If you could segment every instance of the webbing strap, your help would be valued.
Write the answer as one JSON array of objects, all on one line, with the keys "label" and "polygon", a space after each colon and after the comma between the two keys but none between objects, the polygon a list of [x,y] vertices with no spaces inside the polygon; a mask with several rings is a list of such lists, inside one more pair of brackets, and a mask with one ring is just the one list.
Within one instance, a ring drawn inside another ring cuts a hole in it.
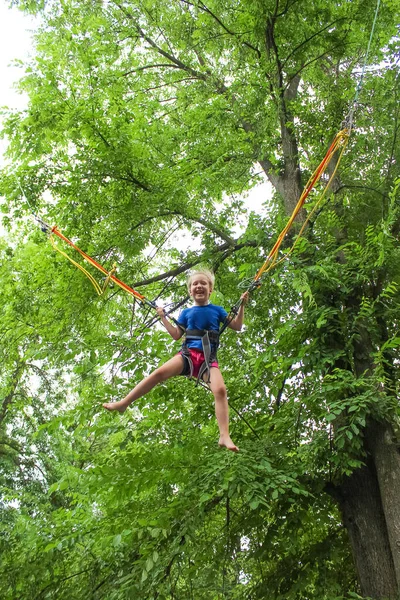
[{"label": "webbing strap", "polygon": [[[189,360],[189,364],[191,363],[186,342],[188,339],[201,340],[202,342],[202,348],[204,356],[204,361],[199,371],[197,379],[197,383],[199,383],[206,372],[208,373],[208,379],[205,383],[210,384],[210,365],[216,354],[219,342],[219,332],[212,330],[186,330],[185,339],[183,346],[184,351],[183,355]],[[191,368],[191,374],[193,370],[193,365]],[[214,350],[212,347],[214,345]]]},{"label": "webbing strap", "polygon": [[203,339],[204,336],[208,335],[209,340],[210,338],[211,343],[218,344],[219,338],[219,332],[214,330],[205,330],[190,329],[186,330],[185,335],[186,339]]}]

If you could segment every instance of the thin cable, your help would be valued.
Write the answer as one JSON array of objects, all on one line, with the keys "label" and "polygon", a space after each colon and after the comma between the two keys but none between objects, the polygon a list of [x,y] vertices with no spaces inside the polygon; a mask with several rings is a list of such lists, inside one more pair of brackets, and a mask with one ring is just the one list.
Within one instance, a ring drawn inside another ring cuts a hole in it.
[{"label": "thin cable", "polygon": [[356,88],[355,95],[352,103],[351,108],[345,122],[350,131],[352,128],[355,109],[357,108],[357,103],[358,97],[362,88],[365,73],[371,45],[374,33],[379,11],[380,5],[380,0],[377,0],[373,23],[371,30],[366,52],[363,65],[360,79]]}]

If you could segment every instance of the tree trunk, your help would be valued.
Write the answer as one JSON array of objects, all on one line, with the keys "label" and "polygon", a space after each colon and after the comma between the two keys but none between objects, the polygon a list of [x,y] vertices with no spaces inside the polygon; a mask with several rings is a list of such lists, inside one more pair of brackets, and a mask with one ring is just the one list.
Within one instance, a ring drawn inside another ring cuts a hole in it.
[{"label": "tree trunk", "polygon": [[372,422],[368,427],[366,434],[366,442],[373,457],[376,470],[383,510],[384,512],[389,541],[397,580],[397,586],[400,592],[400,462],[399,443],[390,424],[384,423]]},{"label": "tree trunk", "polygon": [[395,600],[399,597],[395,571],[384,512],[382,505],[378,480],[373,461],[369,460],[366,466],[357,470],[340,485],[331,490],[332,495],[338,502],[342,514],[343,522],[348,532],[351,546],[362,594],[377,600]]},{"label": "tree trunk", "polygon": [[[397,445],[394,441],[394,433],[388,423],[383,424],[371,421],[364,430],[364,446],[367,453],[366,466],[355,471],[336,488],[336,495],[342,514],[344,524],[348,532],[361,588],[362,594],[377,600],[386,599],[395,600],[399,598],[400,584],[400,458]],[[373,374],[375,366],[371,360],[371,354],[373,349],[368,328],[361,322],[358,327],[358,336],[354,343],[354,367],[357,377],[367,376]],[[358,306],[362,291],[347,298],[347,306]]]}]

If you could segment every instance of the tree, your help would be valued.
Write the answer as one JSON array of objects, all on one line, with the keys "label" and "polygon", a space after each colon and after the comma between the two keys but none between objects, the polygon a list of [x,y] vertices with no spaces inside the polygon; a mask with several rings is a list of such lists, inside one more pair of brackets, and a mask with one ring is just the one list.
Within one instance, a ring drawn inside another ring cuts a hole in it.
[{"label": "tree", "polygon": [[[376,66],[366,70],[356,115],[356,128],[329,197],[288,260],[265,279],[248,314],[246,335],[225,334],[223,360],[241,455],[233,456],[213,451],[215,430],[206,393],[180,381],[157,390],[129,415],[116,419],[98,410],[99,398],[120,396],[143,372],[173,351],[161,329],[144,327],[149,316],[131,310],[130,299],[113,289],[97,300],[83,277],[50,251],[44,236],[25,222],[32,209],[59,226],[102,263],[119,262],[119,276],[151,297],[178,301],[185,296],[184,274],[193,266],[207,260],[217,272],[216,300],[228,306],[238,299],[237,281],[251,279],[297,202],[303,185],[351,108],[374,16],[374,7],[361,2],[231,2],[79,2],[47,3],[37,41],[37,54],[21,86],[30,96],[28,112],[8,115],[3,132],[10,138],[10,166],[3,171],[0,184],[9,214],[2,221],[19,232],[20,239],[2,249],[4,318],[1,425],[4,484],[4,597],[92,598],[336,598],[358,593],[378,599],[398,597],[400,584],[399,540],[398,365],[399,356],[398,319],[398,75],[394,1],[380,11],[368,61]],[[264,174],[275,191],[264,211],[245,211],[243,196]],[[171,235],[186,231],[189,247],[180,250]],[[18,180],[22,182],[29,204],[21,196]],[[20,1],[24,10],[42,9]],[[350,548],[354,558],[355,572],[349,566]]]}]

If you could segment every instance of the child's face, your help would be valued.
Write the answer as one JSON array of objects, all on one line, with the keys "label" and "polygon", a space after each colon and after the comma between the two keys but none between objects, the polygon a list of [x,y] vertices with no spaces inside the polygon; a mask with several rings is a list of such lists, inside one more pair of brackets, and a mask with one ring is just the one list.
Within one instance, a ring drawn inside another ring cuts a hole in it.
[{"label": "child's face", "polygon": [[196,304],[202,305],[203,304],[207,304],[210,296],[212,292],[212,287],[211,283],[205,275],[200,273],[201,274],[194,274],[190,283],[190,294],[193,298]]}]

